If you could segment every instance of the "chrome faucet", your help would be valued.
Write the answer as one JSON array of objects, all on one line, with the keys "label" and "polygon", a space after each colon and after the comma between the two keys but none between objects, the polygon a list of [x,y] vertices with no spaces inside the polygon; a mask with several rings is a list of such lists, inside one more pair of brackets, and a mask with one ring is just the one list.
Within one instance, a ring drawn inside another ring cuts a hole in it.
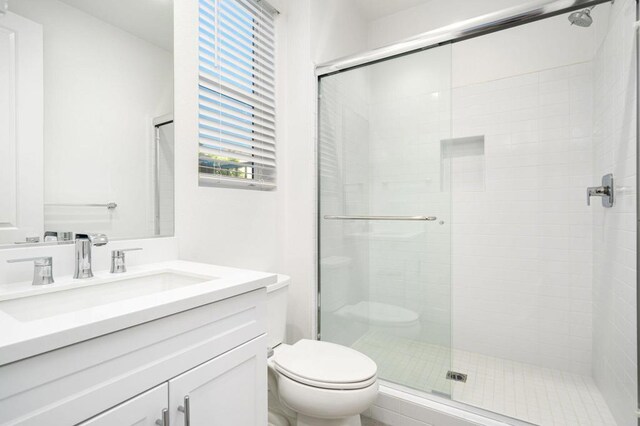
[{"label": "chrome faucet", "polygon": [[75,245],[75,262],[74,279],[84,279],[93,277],[92,266],[92,255],[91,257],[92,246],[101,246],[108,243],[108,237],[104,234],[76,234]]}]

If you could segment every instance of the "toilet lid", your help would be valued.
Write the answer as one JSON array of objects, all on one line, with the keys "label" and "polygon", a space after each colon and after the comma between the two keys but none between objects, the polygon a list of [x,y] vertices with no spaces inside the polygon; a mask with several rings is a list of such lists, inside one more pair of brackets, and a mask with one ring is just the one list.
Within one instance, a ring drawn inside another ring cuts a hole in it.
[{"label": "toilet lid", "polygon": [[361,353],[347,347],[327,342],[307,340],[303,339],[283,351],[276,352],[273,359],[275,367],[280,373],[295,381],[312,386],[327,389],[360,389],[372,385],[376,380],[377,366],[373,360]]}]

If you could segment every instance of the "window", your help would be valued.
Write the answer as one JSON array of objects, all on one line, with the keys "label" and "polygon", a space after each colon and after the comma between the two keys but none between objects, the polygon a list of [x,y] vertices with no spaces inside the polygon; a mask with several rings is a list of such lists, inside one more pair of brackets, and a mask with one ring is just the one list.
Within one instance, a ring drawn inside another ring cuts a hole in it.
[{"label": "window", "polygon": [[255,0],[199,0],[199,174],[201,186],[245,186],[260,189],[274,189],[276,185],[275,110],[274,11]]}]

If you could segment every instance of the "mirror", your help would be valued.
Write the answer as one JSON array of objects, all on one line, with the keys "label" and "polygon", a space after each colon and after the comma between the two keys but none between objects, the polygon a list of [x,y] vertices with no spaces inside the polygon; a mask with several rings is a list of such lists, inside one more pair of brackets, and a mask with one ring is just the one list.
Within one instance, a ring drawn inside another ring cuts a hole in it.
[{"label": "mirror", "polygon": [[73,239],[75,233],[100,232],[112,239],[123,239],[173,235],[174,219],[173,58],[173,0],[9,0],[8,11],[0,12],[0,244],[11,247],[36,241],[55,244]]}]

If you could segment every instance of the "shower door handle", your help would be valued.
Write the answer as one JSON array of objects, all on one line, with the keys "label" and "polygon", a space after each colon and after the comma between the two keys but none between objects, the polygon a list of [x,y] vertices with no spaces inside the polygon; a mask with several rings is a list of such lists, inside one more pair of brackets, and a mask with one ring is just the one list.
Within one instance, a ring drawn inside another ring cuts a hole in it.
[{"label": "shower door handle", "polygon": [[325,215],[323,219],[330,220],[352,220],[375,221],[434,221],[438,218],[434,216],[356,216],[358,215],[351,216]]}]

